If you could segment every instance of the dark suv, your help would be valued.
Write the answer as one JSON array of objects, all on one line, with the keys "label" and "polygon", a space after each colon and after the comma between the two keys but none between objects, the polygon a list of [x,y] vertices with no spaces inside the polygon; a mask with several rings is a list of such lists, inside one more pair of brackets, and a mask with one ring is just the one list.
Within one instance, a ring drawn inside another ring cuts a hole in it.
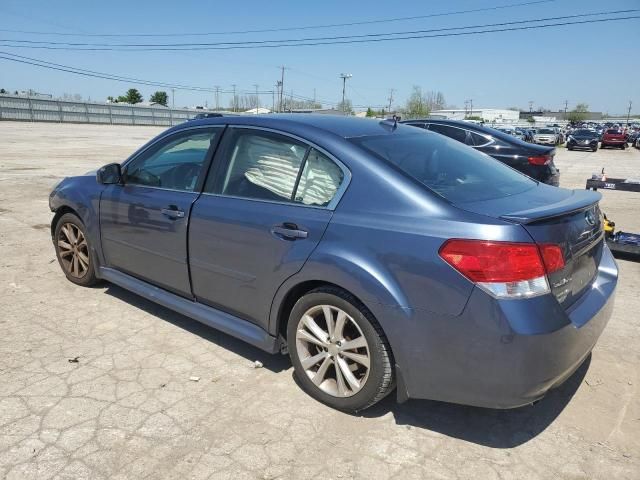
[{"label": "dark suv", "polygon": [[424,119],[426,120],[409,120],[402,123],[430,130],[439,133],[468,145],[479,151],[487,154],[498,160],[538,181],[555,186],[559,186],[559,171],[554,165],[555,148],[542,146],[528,143],[506,133],[480,125],[469,122],[449,120]]}]

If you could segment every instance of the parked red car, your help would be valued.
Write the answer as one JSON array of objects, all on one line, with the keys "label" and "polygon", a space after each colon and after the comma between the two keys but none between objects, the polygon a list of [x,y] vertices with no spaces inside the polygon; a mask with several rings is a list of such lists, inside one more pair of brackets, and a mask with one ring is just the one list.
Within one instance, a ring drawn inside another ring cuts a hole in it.
[{"label": "parked red car", "polygon": [[627,145],[627,142],[625,134],[623,131],[612,129],[607,129],[604,133],[602,137],[601,144],[601,148],[604,148],[606,146],[613,146],[625,149]]}]

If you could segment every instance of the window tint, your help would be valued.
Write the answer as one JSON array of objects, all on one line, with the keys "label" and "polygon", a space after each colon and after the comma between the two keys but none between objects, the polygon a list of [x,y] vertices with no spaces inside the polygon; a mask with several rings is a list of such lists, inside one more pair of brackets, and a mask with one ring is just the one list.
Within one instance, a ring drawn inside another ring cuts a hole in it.
[{"label": "window tint", "polygon": [[198,129],[176,134],[166,140],[144,152],[126,165],[124,182],[128,184],[157,187],[177,190],[194,191],[208,151],[217,134],[221,131],[220,127],[209,129]]},{"label": "window tint", "polygon": [[235,129],[230,132],[232,136],[231,142],[226,152],[228,159],[228,164],[222,178],[220,188],[214,189],[225,195],[279,201],[291,201],[301,165],[307,151],[307,145],[285,136],[263,131],[244,129]]},{"label": "window tint", "polygon": [[450,138],[452,138],[462,143],[466,143],[466,130],[460,128],[437,124],[430,124],[429,130],[442,134]]},{"label": "window tint", "polygon": [[344,179],[344,175],[340,167],[327,157],[315,149],[311,149],[306,159],[305,164],[300,177],[295,196],[295,201],[306,205],[325,206],[332,200]]},{"label": "window tint", "polygon": [[357,137],[350,140],[379,158],[395,166],[433,191],[453,203],[459,203],[505,197],[528,190],[536,185],[534,181],[488,156],[442,136],[419,131],[415,133],[399,133],[391,135]]}]

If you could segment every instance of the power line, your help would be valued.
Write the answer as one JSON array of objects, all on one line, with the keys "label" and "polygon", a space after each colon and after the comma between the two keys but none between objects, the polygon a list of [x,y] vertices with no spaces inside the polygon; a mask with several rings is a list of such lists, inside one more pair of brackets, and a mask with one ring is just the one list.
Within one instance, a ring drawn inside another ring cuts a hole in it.
[{"label": "power line", "polygon": [[171,47],[151,48],[131,48],[93,47],[89,48],[73,47],[55,47],[40,45],[12,45],[4,43],[3,47],[75,51],[186,51],[211,50],[256,49],[310,46],[348,44],[372,43],[433,38],[465,36],[492,33],[499,33],[511,31],[532,30],[572,25],[589,24],[638,19],[640,15],[602,19],[563,22],[537,25],[528,25],[516,27],[436,34],[432,35],[410,35],[401,37],[330,41],[324,42],[308,42],[284,44],[254,45],[239,45],[220,47],[202,47],[180,48]]},{"label": "power line", "polygon": [[334,28],[387,23],[416,20],[430,18],[465,14],[499,10],[554,2],[558,0],[538,0],[519,3],[464,10],[427,14],[414,16],[400,17],[363,21],[339,23],[276,28],[246,30],[215,32],[164,33],[162,34],[144,34],[140,33],[112,34],[84,33],[50,32],[0,29],[0,32],[16,33],[36,35],[74,36],[79,37],[167,37],[190,36],[204,36],[261,33]]},{"label": "power line", "polygon": [[[237,95],[238,93],[243,94],[255,94],[255,90],[223,90],[218,86],[211,88],[155,81],[117,75],[74,67],[55,63],[15,54],[0,51],[0,59],[29,65],[78,75],[88,77],[141,85],[187,91],[208,92],[219,94],[221,93]],[[315,99],[321,103],[330,106],[337,106],[341,102],[322,99]],[[313,98],[296,94],[289,95],[296,100],[313,101]],[[257,92],[260,94],[274,94],[273,90],[263,90]],[[363,105],[353,105],[358,108],[365,106]]]},{"label": "power line", "polygon": [[11,42],[21,44],[35,48],[48,46],[81,47],[83,48],[70,48],[70,50],[116,50],[121,51],[180,50],[228,49],[232,48],[265,47],[274,47],[283,44],[296,44],[286,46],[297,46],[306,42],[323,42],[318,44],[345,43],[362,43],[355,41],[360,39],[385,40],[379,37],[393,37],[401,35],[414,35],[438,32],[448,32],[460,30],[500,27],[571,19],[576,18],[639,12],[640,9],[626,9],[628,10],[606,11],[513,21],[496,23],[405,31],[336,36],[314,37],[291,39],[220,42],[198,43],[100,43],[74,42],[59,42],[38,40],[0,39],[2,43]]}]

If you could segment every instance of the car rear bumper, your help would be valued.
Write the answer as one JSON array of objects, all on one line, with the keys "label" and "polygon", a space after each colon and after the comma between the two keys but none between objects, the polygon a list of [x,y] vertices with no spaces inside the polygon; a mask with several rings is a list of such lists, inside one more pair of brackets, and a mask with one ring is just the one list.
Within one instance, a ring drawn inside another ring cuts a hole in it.
[{"label": "car rear bumper", "polygon": [[606,140],[601,141],[602,145],[622,145],[627,143],[627,141],[623,139],[607,139],[609,140],[604,141]]},{"label": "car rear bumper", "polygon": [[604,248],[601,264],[592,287],[567,311],[563,310],[553,296],[549,295],[525,300],[495,300],[479,289],[474,290],[464,311],[460,316],[443,316],[424,311],[386,307],[389,314],[393,314],[401,333],[393,332],[389,337],[396,360],[399,379],[398,384],[400,398],[422,398],[492,408],[513,408],[529,404],[541,398],[550,389],[564,382],[587,358],[611,316],[618,273],[616,264],[608,248]]}]

